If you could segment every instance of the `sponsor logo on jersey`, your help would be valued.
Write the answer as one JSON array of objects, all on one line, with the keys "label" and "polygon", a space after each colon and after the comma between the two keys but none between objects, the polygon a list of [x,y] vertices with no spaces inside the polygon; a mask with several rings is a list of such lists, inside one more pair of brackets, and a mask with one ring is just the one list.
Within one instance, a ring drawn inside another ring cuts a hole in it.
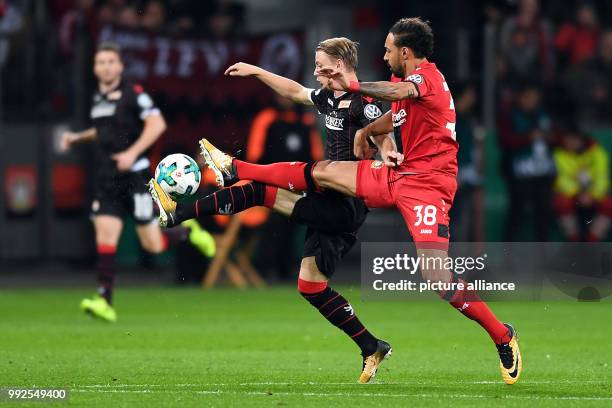
[{"label": "sponsor logo on jersey", "polygon": [[325,123],[327,128],[333,130],[343,130],[343,124],[344,118],[340,118],[331,116],[330,115],[326,115],[325,119]]},{"label": "sponsor logo on jersey", "polygon": [[330,106],[334,106],[332,105],[334,104],[332,99],[330,98],[328,98],[327,101]]},{"label": "sponsor logo on jersey", "polygon": [[422,84],[423,82],[423,77],[419,74],[413,74],[407,77],[407,81],[413,82],[417,84]]},{"label": "sponsor logo on jersey", "polygon": [[116,105],[117,104],[103,100],[93,106],[92,107],[90,114],[91,119],[95,119],[103,117],[107,117],[114,116],[116,111]]},{"label": "sponsor logo on jersey", "polygon": [[344,101],[340,101],[338,107],[339,109],[348,108],[349,108],[350,104],[351,104],[351,100],[342,100]]},{"label": "sponsor logo on jersey", "polygon": [[364,114],[368,119],[373,120],[381,116],[382,115],[382,111],[381,110],[377,105],[373,104],[367,104],[364,108]]},{"label": "sponsor logo on jersey", "polygon": [[432,234],[432,229],[421,229],[420,232],[420,234]]},{"label": "sponsor logo on jersey", "polygon": [[399,112],[392,114],[393,127],[398,127],[405,123],[407,114],[405,109],[401,109]]},{"label": "sponsor logo on jersey", "polygon": [[383,167],[383,162],[378,160],[376,160],[371,163],[371,168],[374,169],[378,169]]}]

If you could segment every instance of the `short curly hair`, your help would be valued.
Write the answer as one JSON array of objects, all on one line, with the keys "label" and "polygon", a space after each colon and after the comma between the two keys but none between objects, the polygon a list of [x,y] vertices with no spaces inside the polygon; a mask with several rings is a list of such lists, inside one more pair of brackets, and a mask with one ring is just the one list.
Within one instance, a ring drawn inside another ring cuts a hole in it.
[{"label": "short curly hair", "polygon": [[433,54],[434,44],[434,36],[429,21],[425,21],[418,17],[413,17],[409,18],[403,18],[397,21],[391,28],[389,32],[394,35],[394,44],[398,47],[409,47],[417,58],[428,58]]}]

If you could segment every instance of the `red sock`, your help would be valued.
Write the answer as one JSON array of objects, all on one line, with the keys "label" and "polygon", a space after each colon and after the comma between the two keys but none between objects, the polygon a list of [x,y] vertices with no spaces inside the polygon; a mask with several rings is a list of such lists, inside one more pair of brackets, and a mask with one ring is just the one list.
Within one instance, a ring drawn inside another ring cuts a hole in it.
[{"label": "red sock", "polygon": [[274,206],[278,190],[278,187],[274,186],[266,185],[265,188],[264,198],[264,202],[263,205],[268,208],[273,208]]},{"label": "red sock", "polygon": [[479,298],[475,291],[471,290],[467,290],[467,283],[460,279],[458,280],[464,284],[464,289],[456,291],[449,303],[458,310],[462,314],[478,323],[486,330],[493,341],[497,344],[509,342],[511,338],[507,327],[500,321],[496,317],[484,301]]},{"label": "red sock", "polygon": [[254,164],[237,160],[233,160],[238,176],[242,180],[249,180],[258,181],[263,183],[292,191],[303,191],[308,189],[308,183],[306,179],[305,170],[309,171],[310,167],[308,163],[300,162],[285,162],[262,165]]}]

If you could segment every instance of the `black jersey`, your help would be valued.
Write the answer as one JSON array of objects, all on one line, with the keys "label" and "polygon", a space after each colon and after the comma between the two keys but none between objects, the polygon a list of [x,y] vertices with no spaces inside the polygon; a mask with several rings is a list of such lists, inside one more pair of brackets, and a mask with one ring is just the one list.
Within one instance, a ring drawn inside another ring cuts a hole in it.
[{"label": "black jersey", "polygon": [[357,93],[344,93],[338,97],[334,97],[334,91],[326,89],[318,89],[310,92],[309,97],[320,114],[325,114],[325,124],[327,136],[326,145],[326,159],[332,160],[353,161],[358,160],[355,156],[353,150],[354,137],[357,130],[364,127],[382,115],[381,105],[379,101],[374,101],[370,98]]},{"label": "black jersey", "polygon": [[[105,93],[98,91],[94,92],[90,116],[93,126],[96,130],[96,169],[99,177],[113,177],[119,174],[115,161],[110,156],[128,149],[140,137],[143,127],[143,121],[147,116],[160,114],[152,99],[143,89],[140,85],[135,85],[122,80],[117,87]],[[148,168],[150,164],[147,158],[147,152],[143,152],[133,165],[131,171],[136,172]]]}]

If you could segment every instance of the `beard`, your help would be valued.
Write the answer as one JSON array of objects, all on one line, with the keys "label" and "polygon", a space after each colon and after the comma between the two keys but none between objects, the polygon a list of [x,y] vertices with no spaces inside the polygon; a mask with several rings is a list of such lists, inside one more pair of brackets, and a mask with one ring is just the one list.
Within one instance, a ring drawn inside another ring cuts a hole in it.
[{"label": "beard", "polygon": [[388,66],[391,72],[395,77],[404,79],[403,78],[405,77],[405,74],[403,66],[400,64],[399,64],[395,66],[390,63],[387,63]]}]

